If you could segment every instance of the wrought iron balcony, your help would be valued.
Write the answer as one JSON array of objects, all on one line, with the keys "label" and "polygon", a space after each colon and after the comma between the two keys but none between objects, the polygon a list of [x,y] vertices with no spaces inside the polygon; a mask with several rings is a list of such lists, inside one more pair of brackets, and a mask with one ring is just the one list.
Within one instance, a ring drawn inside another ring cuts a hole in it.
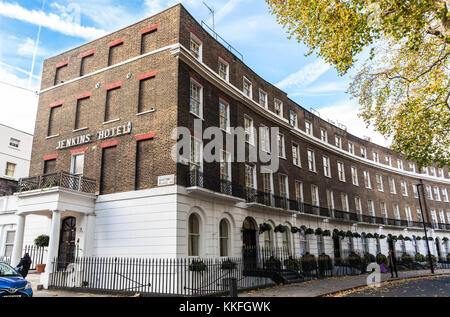
[{"label": "wrought iron balcony", "polygon": [[73,175],[65,172],[59,172],[55,173],[47,174],[27,178],[23,178],[19,180],[19,193],[31,191],[36,190],[42,190],[49,189],[57,187],[65,188],[77,191],[94,194],[96,191],[96,181],[91,179],[86,178],[82,176],[77,175]]},{"label": "wrought iron balcony", "polygon": [[[405,220],[387,218],[361,214],[358,214],[354,212],[344,211],[317,206],[279,196],[252,188],[244,187],[238,184],[216,177],[208,176],[201,172],[197,171],[191,171],[187,173],[187,187],[201,187],[219,193],[244,199],[249,204],[255,204],[292,211],[309,215],[313,215],[332,218],[338,220],[349,222],[362,222],[377,225],[387,225],[399,227],[423,227],[422,222],[416,222]],[[450,230],[450,224],[437,224],[437,228]],[[426,224],[428,227],[432,224]]]}]

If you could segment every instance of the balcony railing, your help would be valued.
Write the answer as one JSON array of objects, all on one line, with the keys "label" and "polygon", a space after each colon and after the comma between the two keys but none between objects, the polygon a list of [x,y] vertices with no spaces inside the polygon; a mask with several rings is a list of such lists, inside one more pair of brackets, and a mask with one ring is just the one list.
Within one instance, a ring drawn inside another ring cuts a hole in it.
[{"label": "balcony railing", "polygon": [[[187,187],[191,187],[195,186],[200,187],[224,194],[242,198],[248,203],[258,204],[262,205],[296,212],[306,214],[326,217],[349,222],[361,222],[379,225],[387,225],[401,227],[423,227],[423,223],[413,221],[387,218],[368,215],[358,214],[354,212],[344,211],[324,207],[316,206],[296,200],[286,198],[252,188],[245,188],[240,185],[216,177],[206,176],[203,172],[191,171],[187,175]],[[436,228],[450,230],[450,224],[441,224],[436,224]],[[426,226],[430,227],[432,225],[427,222]]]},{"label": "balcony railing", "polygon": [[62,172],[53,173],[26,178],[20,179],[19,184],[19,193],[28,191],[49,189],[57,187],[61,187],[87,193],[96,193],[96,181],[79,175],[73,175],[68,173]]}]

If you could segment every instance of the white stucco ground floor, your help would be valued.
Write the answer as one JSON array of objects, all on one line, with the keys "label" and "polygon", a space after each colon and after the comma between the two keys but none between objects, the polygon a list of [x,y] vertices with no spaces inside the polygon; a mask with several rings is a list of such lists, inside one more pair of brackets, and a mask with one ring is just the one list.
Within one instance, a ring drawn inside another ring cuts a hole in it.
[{"label": "white stucco ground floor", "polygon": [[[325,253],[331,257],[348,255],[351,250],[362,255],[366,253],[388,255],[388,238],[372,238],[391,235],[407,237],[411,240],[397,240],[394,247],[397,254],[407,253],[413,256],[417,253],[427,254],[427,240],[413,238],[424,236],[424,228],[407,228],[354,222],[289,211],[257,204],[249,204],[238,198],[216,193],[200,188],[185,188],[178,185],[151,189],[97,196],[60,188],[33,191],[0,198],[0,258],[10,258],[11,264],[17,265],[25,246],[33,244],[36,237],[43,234],[48,235],[50,239],[45,258],[47,277],[52,268],[52,259],[56,258],[70,261],[74,256],[146,258],[172,258],[199,257],[203,258],[242,257],[243,246],[259,248],[268,247],[286,250],[296,258],[308,252],[317,256]],[[450,231],[428,229],[427,235],[433,239],[429,241],[430,252],[438,257],[446,257],[449,251]],[[332,232],[357,233],[363,237],[334,236]],[[329,235],[315,234],[319,232],[328,231]],[[291,228],[302,228],[297,233]],[[282,227],[287,230],[273,230]],[[43,284],[47,283],[43,274]],[[371,238],[365,238],[369,233]]]}]

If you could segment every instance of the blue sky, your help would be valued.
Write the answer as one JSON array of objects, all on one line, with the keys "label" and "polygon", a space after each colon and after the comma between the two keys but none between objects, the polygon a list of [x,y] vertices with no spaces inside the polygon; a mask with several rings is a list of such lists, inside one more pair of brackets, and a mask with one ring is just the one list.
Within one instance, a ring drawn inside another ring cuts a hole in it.
[{"label": "blue sky", "polygon": [[[39,90],[43,59],[47,58],[126,26],[147,17],[179,2],[175,0],[144,0],[138,1],[120,0],[24,0],[20,1],[0,0],[0,91],[3,101],[0,106],[0,122],[33,133],[38,98],[32,92],[14,87],[5,85],[4,82],[33,90]],[[207,0],[206,3],[216,10],[216,31],[239,51],[243,54],[245,63],[266,80],[287,92],[290,98],[307,109],[315,108],[323,118],[330,118],[347,126],[349,132],[362,136],[371,136],[373,141],[382,145],[388,144],[380,135],[365,127],[364,123],[357,116],[359,106],[356,100],[351,100],[345,92],[350,80],[349,76],[339,77],[334,69],[313,55],[306,57],[307,49],[295,40],[288,40],[286,33],[269,13],[267,5],[264,0]],[[182,0],[183,5],[199,21],[204,21],[211,25],[211,16],[201,0]],[[35,46],[40,24],[41,28],[39,44],[36,51]],[[29,74],[33,64],[33,56],[35,56],[34,70],[31,82]]]}]

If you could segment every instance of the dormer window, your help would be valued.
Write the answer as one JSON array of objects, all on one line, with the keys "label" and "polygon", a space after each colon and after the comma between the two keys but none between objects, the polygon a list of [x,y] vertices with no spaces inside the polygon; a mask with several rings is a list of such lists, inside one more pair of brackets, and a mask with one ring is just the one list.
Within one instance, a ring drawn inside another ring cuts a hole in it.
[{"label": "dormer window", "polygon": [[294,127],[297,127],[297,114],[294,112],[296,111],[290,110],[290,114],[289,119],[290,125]]},{"label": "dormer window", "polygon": [[276,99],[274,101],[274,110],[275,114],[279,116],[279,117],[283,117],[283,104],[280,100]]},{"label": "dormer window", "polygon": [[259,102],[260,106],[261,106],[267,109],[268,108],[267,93],[260,89],[259,92]]},{"label": "dormer window", "polygon": [[244,77],[243,82],[243,92],[247,97],[252,98],[252,84],[248,79]]}]

